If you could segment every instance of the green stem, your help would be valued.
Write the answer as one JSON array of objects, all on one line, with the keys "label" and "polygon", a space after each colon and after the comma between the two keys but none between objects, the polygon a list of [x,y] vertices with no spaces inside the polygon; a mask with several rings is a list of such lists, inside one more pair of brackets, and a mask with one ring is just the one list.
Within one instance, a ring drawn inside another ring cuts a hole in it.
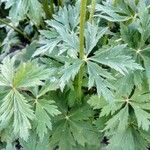
[{"label": "green stem", "polygon": [[18,32],[20,34],[30,42],[31,42],[31,40],[24,32],[17,28],[11,25],[6,21],[0,18],[0,22],[10,27],[10,28],[14,29],[14,31]]},{"label": "green stem", "polygon": [[43,4],[43,8],[45,12],[46,16],[48,19],[52,18],[52,12],[50,8],[49,7],[48,0],[44,0]]},{"label": "green stem", "polygon": [[[84,58],[84,34],[85,24],[86,14],[86,10],[87,0],[81,0],[80,15],[80,28],[79,39],[80,43],[79,48],[79,57],[82,61]],[[78,81],[78,84],[77,89],[78,97],[81,101],[82,95],[82,88],[83,72],[83,67],[82,65],[78,74],[78,79],[77,77]]]},{"label": "green stem", "polygon": [[96,0],[92,0],[91,9],[89,20],[89,22],[93,23],[92,22],[92,20],[94,15],[96,3]]},{"label": "green stem", "polygon": [[50,0],[50,8],[53,15],[54,12],[54,1],[52,0]]},{"label": "green stem", "polygon": [[61,6],[62,8],[63,4],[63,0],[59,0],[58,3],[59,1],[59,6]]}]

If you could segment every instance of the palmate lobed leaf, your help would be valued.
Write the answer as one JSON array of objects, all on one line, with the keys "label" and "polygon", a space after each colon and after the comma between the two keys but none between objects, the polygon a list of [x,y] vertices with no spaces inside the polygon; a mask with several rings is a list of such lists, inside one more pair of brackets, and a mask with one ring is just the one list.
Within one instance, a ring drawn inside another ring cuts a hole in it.
[{"label": "palmate lobed leaf", "polygon": [[[133,95],[130,99],[124,97],[124,98],[125,99],[121,98],[116,99],[115,103],[106,103],[106,101],[103,102],[103,98],[101,102],[100,103],[100,98],[97,96],[91,97],[89,101],[88,101],[90,105],[97,109],[101,109],[100,116],[99,120],[103,120],[103,117],[107,118],[106,119],[105,124],[103,128],[101,128],[101,124],[96,123],[98,124],[97,125],[109,138],[109,144],[106,148],[112,150],[118,149],[122,149],[123,150],[127,148],[128,149],[134,150],[138,149],[138,150],[142,149],[146,149],[147,145],[149,142],[149,135],[147,135],[147,131],[149,131],[150,123],[150,115],[149,110],[150,110],[149,106],[150,102],[150,94],[148,93],[142,93],[143,91],[136,90]],[[97,101],[97,106],[96,104]]]},{"label": "palmate lobed leaf", "polygon": [[77,2],[75,6],[65,6],[59,10],[57,15],[53,15],[53,19],[49,20],[46,21],[47,24],[50,30],[42,30],[41,33],[41,38],[40,43],[39,41],[40,46],[37,50],[33,55],[33,57],[38,55],[47,53],[48,51],[49,55],[51,53],[57,48],[59,49],[59,55],[64,53],[67,52],[70,56],[75,58],[77,57],[77,53],[79,49],[79,40],[76,31],[78,29],[76,29],[79,23],[79,13],[78,9],[79,7],[79,3]]},{"label": "palmate lobed leaf", "polygon": [[[130,117],[134,115],[137,121],[138,128],[142,128],[144,130],[148,131],[150,126],[150,118],[149,107],[148,107],[150,103],[150,94],[143,94],[137,91],[136,91],[134,95],[130,99],[126,98],[123,99],[123,98],[116,99],[115,103],[111,104],[105,104],[101,110],[100,117],[111,115],[112,117],[106,122],[106,126],[104,130],[115,129],[123,131],[124,130],[130,125]],[[130,114],[129,108],[133,110],[132,114]],[[96,104],[93,106],[96,107]],[[98,101],[99,101],[98,97],[97,100]],[[101,108],[100,106],[97,107]],[[96,99],[93,100],[96,101]],[[89,102],[92,104],[90,101]]]},{"label": "palmate lobed leaf", "polygon": [[[64,150],[64,149],[69,150],[73,148],[75,146],[76,148],[77,144],[77,143],[83,146],[87,143],[88,143],[91,145],[98,145],[98,136],[95,131],[96,131],[95,129],[88,120],[92,113],[89,107],[88,106],[84,106],[79,108],[78,109],[72,110],[67,114],[63,114],[56,120],[54,125],[54,129],[52,133],[52,137],[49,139],[51,140],[50,145],[55,146],[53,145],[58,144],[59,148],[59,149]],[[94,141],[92,140],[95,139]]]},{"label": "palmate lobed leaf", "polygon": [[3,61],[0,67],[1,72],[0,77],[1,80],[0,81],[1,85],[3,86],[19,88],[33,87],[37,85],[41,85],[43,83],[40,81],[47,79],[49,76],[50,70],[45,68],[44,66],[40,66],[36,64],[36,62],[21,63],[16,69],[15,62],[15,58],[12,58],[6,57]]},{"label": "palmate lobed leaf", "polygon": [[[0,115],[1,113],[0,120],[0,125],[2,129],[4,129],[8,127],[10,122],[10,124],[12,124],[13,129],[13,133],[17,136],[24,139],[26,141],[29,135],[29,129],[31,129],[31,124],[30,120],[33,120],[35,116],[32,109],[31,108],[30,103],[29,105],[27,99],[20,91],[20,90],[28,88],[30,91],[29,87],[35,87],[42,84],[42,82],[40,81],[47,79],[49,76],[49,69],[46,69],[42,66],[38,66],[35,62],[21,63],[17,68],[17,64],[15,62],[15,57],[12,58],[6,57],[3,61],[0,67],[1,72],[0,77],[1,88],[5,87],[6,88],[6,92],[3,98],[0,108]],[[51,115],[53,115],[52,111],[51,113],[52,108],[48,110]]]},{"label": "palmate lobed leaf", "polygon": [[109,101],[112,101],[114,98],[113,94],[111,90],[115,90],[115,86],[113,86],[111,82],[107,81],[110,80],[114,80],[115,78],[106,70],[101,67],[101,65],[105,65],[115,70],[124,75],[129,73],[131,71],[138,70],[142,70],[144,69],[131,58],[131,57],[124,54],[124,48],[127,46],[125,45],[117,45],[117,46],[102,50],[101,49],[95,53],[95,55],[88,58],[87,59],[87,65],[89,77],[88,84],[89,89],[95,85],[96,85],[97,89],[97,92],[99,96],[105,96],[103,97]]}]

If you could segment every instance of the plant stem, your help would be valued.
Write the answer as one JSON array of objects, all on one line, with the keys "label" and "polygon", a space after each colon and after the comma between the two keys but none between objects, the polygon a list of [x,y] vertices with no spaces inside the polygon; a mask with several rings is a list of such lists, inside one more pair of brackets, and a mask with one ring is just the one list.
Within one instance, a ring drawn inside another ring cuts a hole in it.
[{"label": "plant stem", "polygon": [[50,8],[49,7],[48,0],[44,0],[43,4],[43,8],[45,12],[46,16],[48,19],[52,18],[52,12]]},{"label": "plant stem", "polygon": [[[80,15],[80,28],[79,39],[80,43],[79,50],[79,57],[82,61],[84,58],[84,32],[85,24],[86,14],[86,10],[87,0],[81,0]],[[78,81],[78,85],[77,89],[78,97],[81,101],[82,95],[82,88],[83,72],[83,67],[82,65],[78,74],[78,79],[77,77]]]},{"label": "plant stem", "polygon": [[59,0],[58,3],[59,1],[59,6],[61,6],[62,8],[63,4],[63,0]]},{"label": "plant stem", "polygon": [[30,42],[31,42],[31,40],[24,32],[17,28],[11,25],[6,21],[0,18],[0,22],[10,27],[10,28],[14,29],[14,31],[18,32],[20,34]]},{"label": "plant stem", "polygon": [[93,23],[92,22],[92,20],[94,15],[96,3],[96,0],[92,0],[91,9],[89,20],[89,22]]},{"label": "plant stem", "polygon": [[85,26],[86,12],[86,6],[87,0],[81,0],[80,15],[80,33],[79,37],[80,43],[79,54],[79,58],[82,59],[83,59],[84,55],[84,30]]},{"label": "plant stem", "polygon": [[53,15],[54,11],[54,1],[52,0],[50,0],[50,6],[51,12]]}]

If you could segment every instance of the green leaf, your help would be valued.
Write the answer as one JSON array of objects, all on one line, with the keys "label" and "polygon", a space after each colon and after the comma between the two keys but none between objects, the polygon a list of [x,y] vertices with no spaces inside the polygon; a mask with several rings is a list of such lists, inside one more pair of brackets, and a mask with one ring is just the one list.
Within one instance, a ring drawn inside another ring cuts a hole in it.
[{"label": "green leaf", "polygon": [[108,30],[107,26],[106,28],[100,28],[100,29],[96,26],[89,23],[88,22],[87,27],[85,31],[85,35],[86,41],[85,39],[86,43],[86,50],[85,48],[86,52],[87,57],[88,56],[90,52],[91,52],[98,42],[101,37],[108,31]]},{"label": "green leaf", "polygon": [[37,126],[36,131],[41,141],[43,140],[45,134],[47,134],[47,129],[48,129],[52,130],[51,116],[53,117],[54,116],[60,114],[60,112],[56,109],[58,108],[54,105],[54,101],[50,101],[42,99],[39,99],[36,103],[36,107],[35,114],[37,121]]},{"label": "green leaf", "polygon": [[124,11],[120,11],[121,14],[123,13],[125,14],[121,15],[117,12],[119,11],[114,7],[110,5],[108,4],[110,3],[103,2],[103,5],[99,4],[96,5],[96,10],[97,14],[94,16],[100,16],[98,17],[103,18],[109,21],[114,22],[120,22],[129,20],[131,18],[127,13],[126,15]]},{"label": "green leaf", "polygon": [[15,135],[18,135],[26,141],[29,135],[29,131],[27,130],[31,129],[31,125],[30,120],[32,120],[34,119],[34,115],[32,109],[31,111],[31,107],[27,102],[27,101],[23,95],[18,92],[18,91],[14,89],[15,90],[11,90],[4,98],[0,108],[0,115],[1,113],[0,120],[1,124],[0,125],[4,128],[5,128],[7,124],[8,127],[8,122],[9,124],[12,119],[13,123],[13,131]]},{"label": "green leaf", "polygon": [[44,13],[41,3],[37,0],[30,0],[28,6],[29,7],[28,10],[28,15],[26,16],[30,16],[29,17],[34,23],[35,24],[39,26],[41,24],[42,20],[43,16],[44,18]]},{"label": "green leaf", "polygon": [[130,103],[134,111],[135,115],[138,125],[138,127],[143,129],[144,130],[148,131],[150,126],[150,113],[148,112],[149,108],[150,100],[150,95],[149,93],[145,94],[141,94],[138,90],[134,92],[136,93],[131,98],[132,101]]},{"label": "green leaf", "polygon": [[109,66],[109,67],[114,69],[124,75],[130,72],[127,70],[142,70],[143,68],[133,60],[131,56],[125,56],[127,55],[123,54],[123,51],[126,46],[127,45],[117,45],[119,46],[111,47],[108,49],[104,51],[100,51],[100,50],[95,53],[95,56],[88,58],[91,60],[107,66]]},{"label": "green leaf", "polygon": [[128,26],[127,26],[122,23],[120,27],[121,27],[120,31],[121,33],[121,37],[122,39],[125,43],[126,44],[132,48],[137,49],[140,47],[141,42],[138,41],[142,38],[141,37],[137,29],[136,28],[137,24],[132,24]]},{"label": "green leaf", "polygon": [[94,108],[92,109],[100,109],[104,107],[107,103],[106,102],[103,98],[100,98],[100,97],[96,95],[92,95],[88,101],[88,104]]},{"label": "green leaf", "polygon": [[52,150],[51,147],[50,149],[48,143],[49,145],[49,136],[45,136],[43,141],[41,141],[39,140],[37,135],[35,131],[31,131],[33,132],[30,132],[30,135],[28,140],[27,141],[19,140],[20,143],[24,150],[30,150],[28,149],[33,150],[42,150],[40,149],[48,150],[46,149]]},{"label": "green leaf", "polygon": [[44,16],[42,7],[41,3],[37,0],[27,0],[29,1],[23,0],[4,0],[2,1],[6,3],[5,9],[6,7],[6,9],[10,8],[9,15],[10,18],[13,23],[19,23],[19,21],[24,20],[27,16],[35,23],[33,24],[40,25],[41,23],[41,21],[43,17]]},{"label": "green leaf", "polygon": [[[92,115],[92,112],[89,106],[84,106],[84,105],[78,108],[72,109],[69,111],[68,112],[66,108],[65,111],[65,112],[63,112],[61,116],[58,117],[58,119],[56,119],[54,124],[54,128],[52,132],[52,136],[50,140],[52,142],[50,142],[52,146],[57,145],[58,145],[61,150],[68,150],[72,149],[77,146],[77,143],[84,146],[87,142],[88,143],[91,145],[97,145],[98,141],[99,143],[98,137],[98,133],[97,135],[96,130],[89,121],[89,117],[93,116]],[[62,110],[64,111],[64,109]]]},{"label": "green leaf", "polygon": [[11,86],[13,81],[14,74],[15,68],[14,69],[15,58],[9,59],[11,58],[8,57],[4,58],[4,61],[3,59],[1,66],[0,64],[1,77],[1,81],[2,83],[0,84],[5,84],[6,85],[7,83],[7,86]]},{"label": "green leaf", "polygon": [[53,15],[53,19],[46,21],[47,24],[51,30],[47,30],[41,31],[42,37],[41,35],[41,39],[39,43],[41,45],[39,49],[35,52],[33,56],[36,56],[40,54],[51,53],[54,51],[58,51],[59,55],[67,52],[68,55],[74,58],[77,58],[77,56],[79,48],[79,40],[77,31],[76,30],[78,29],[76,29],[79,23],[79,10],[78,12],[79,7],[79,3],[77,2],[75,6],[65,6],[58,11],[57,15]]},{"label": "green leaf", "polygon": [[101,68],[95,63],[89,61],[87,64],[89,77],[88,86],[90,88],[96,85],[97,89],[97,92],[100,97],[101,95],[106,99],[110,101],[114,100],[113,99],[113,95],[112,92],[107,88],[114,89],[114,86],[105,79],[103,77],[109,78],[113,79],[113,77],[107,72]]},{"label": "green leaf", "polygon": [[114,133],[115,134],[111,137],[110,142],[110,144],[108,146],[108,150],[114,150],[119,149],[124,150],[128,149],[129,150],[136,150],[135,146],[136,147],[133,135],[132,134],[132,129],[129,128],[127,129],[126,130],[121,132],[121,131]]},{"label": "green leaf", "polygon": [[62,73],[61,71],[62,75],[60,79],[60,86],[61,90],[63,90],[65,85],[70,81],[68,80],[71,80],[72,79],[73,81],[76,75],[79,71],[81,66],[83,63],[81,60],[77,59],[75,60],[74,60],[73,64],[70,64],[66,66],[65,67],[62,71]]},{"label": "green leaf", "polygon": [[116,128],[117,126],[117,131],[120,131],[121,129],[121,131],[126,129],[128,125],[129,113],[129,108],[127,104],[124,108],[123,108],[115,115],[110,119],[109,120],[108,122],[107,120],[106,127],[105,126],[104,130],[113,129],[111,128]]},{"label": "green leaf", "polygon": [[138,5],[138,10],[139,14],[138,12],[139,17],[138,24],[139,22],[139,26],[138,29],[141,34],[143,42],[147,42],[146,41],[150,36],[150,16],[147,6],[146,8],[146,4],[144,2],[140,1]]},{"label": "green leaf", "polygon": [[45,69],[43,66],[39,66],[34,62],[29,62],[27,63],[23,63],[19,66],[14,78],[14,86],[19,87],[17,88],[26,87],[33,87],[37,85],[41,85],[42,83],[41,79],[42,80],[44,80],[48,78],[50,73],[50,70],[49,69]]}]

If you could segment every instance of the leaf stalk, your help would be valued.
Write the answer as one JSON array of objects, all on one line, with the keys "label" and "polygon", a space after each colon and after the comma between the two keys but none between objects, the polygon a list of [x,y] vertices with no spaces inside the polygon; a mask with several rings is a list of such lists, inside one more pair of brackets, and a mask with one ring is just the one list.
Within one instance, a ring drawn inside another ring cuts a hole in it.
[{"label": "leaf stalk", "polygon": [[5,24],[5,25],[10,27],[11,28],[15,31],[17,32],[30,42],[31,42],[31,40],[24,32],[17,28],[11,25],[6,21],[0,18],[0,22],[3,24]]}]

